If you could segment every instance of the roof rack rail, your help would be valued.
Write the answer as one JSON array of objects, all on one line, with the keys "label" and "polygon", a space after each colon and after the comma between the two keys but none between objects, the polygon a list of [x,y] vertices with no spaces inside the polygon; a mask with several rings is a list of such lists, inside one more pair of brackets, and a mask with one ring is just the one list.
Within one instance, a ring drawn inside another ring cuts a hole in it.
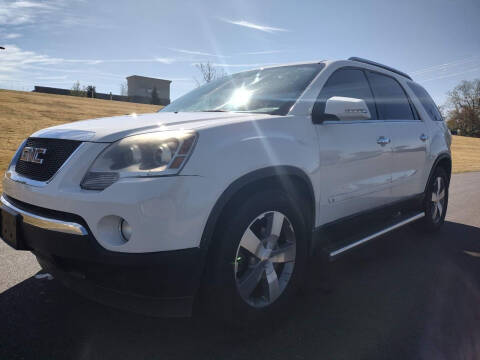
[{"label": "roof rack rail", "polygon": [[348,60],[360,62],[376,66],[390,71],[405,77],[413,81],[413,79],[407,74],[401,71],[395,69],[386,65],[381,64],[367,59],[365,59],[358,57],[349,57]]}]

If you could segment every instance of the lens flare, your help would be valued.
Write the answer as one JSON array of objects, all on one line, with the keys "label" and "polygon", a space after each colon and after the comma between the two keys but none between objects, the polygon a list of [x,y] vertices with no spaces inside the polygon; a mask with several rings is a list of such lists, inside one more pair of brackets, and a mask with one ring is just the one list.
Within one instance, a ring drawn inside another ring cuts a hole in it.
[{"label": "lens flare", "polygon": [[236,108],[247,105],[248,104],[253,93],[253,91],[247,89],[243,86],[241,87],[236,89],[233,93],[229,101],[228,100],[228,105],[230,105]]}]

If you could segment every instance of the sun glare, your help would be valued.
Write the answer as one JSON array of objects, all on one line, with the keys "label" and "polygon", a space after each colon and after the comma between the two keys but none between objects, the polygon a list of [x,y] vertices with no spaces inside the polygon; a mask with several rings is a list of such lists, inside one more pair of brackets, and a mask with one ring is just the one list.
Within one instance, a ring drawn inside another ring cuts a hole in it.
[{"label": "sun glare", "polygon": [[234,91],[229,101],[228,100],[228,104],[235,107],[239,107],[247,105],[252,95],[253,91],[247,89],[243,86]]}]

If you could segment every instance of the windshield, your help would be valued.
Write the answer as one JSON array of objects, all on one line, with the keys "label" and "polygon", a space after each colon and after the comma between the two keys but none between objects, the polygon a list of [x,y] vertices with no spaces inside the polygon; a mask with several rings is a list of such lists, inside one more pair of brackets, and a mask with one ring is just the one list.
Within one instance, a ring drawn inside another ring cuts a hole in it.
[{"label": "windshield", "polygon": [[160,111],[164,112],[197,112],[222,111],[247,112],[286,115],[291,107],[309,84],[323,67],[323,64],[305,64],[301,65],[286,66],[248,71],[226,76],[206,84],[192,91],[176,100]]}]

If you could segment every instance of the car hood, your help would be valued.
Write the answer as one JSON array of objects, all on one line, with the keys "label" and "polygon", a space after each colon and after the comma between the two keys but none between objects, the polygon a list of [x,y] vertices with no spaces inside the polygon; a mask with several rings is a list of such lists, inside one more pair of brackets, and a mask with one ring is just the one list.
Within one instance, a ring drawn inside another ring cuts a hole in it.
[{"label": "car hood", "polygon": [[52,127],[38,131],[31,136],[33,137],[52,138],[96,142],[113,142],[125,137],[133,135],[151,132],[174,130],[196,130],[209,127],[218,126],[233,122],[257,120],[268,117],[274,117],[271,115],[260,114],[199,112],[183,113],[161,112],[157,113],[137,115],[136,114],[74,122]]}]

